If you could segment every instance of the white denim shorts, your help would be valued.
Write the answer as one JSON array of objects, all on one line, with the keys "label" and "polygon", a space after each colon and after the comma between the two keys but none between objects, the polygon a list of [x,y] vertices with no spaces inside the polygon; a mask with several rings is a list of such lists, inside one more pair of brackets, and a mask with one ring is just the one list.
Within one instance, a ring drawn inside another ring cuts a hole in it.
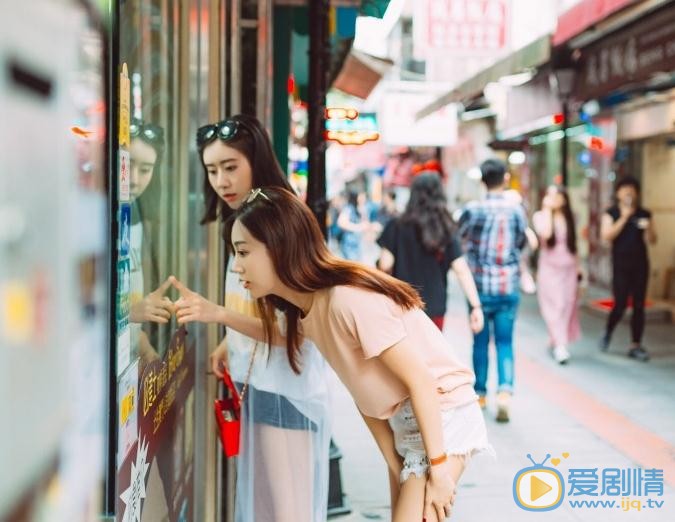
[{"label": "white denim shorts", "polygon": [[[495,456],[494,450],[488,441],[486,428],[482,412],[476,400],[471,403],[441,412],[445,451],[449,455],[463,456],[467,459],[478,453],[485,453]],[[404,460],[399,482],[404,482],[412,475],[422,478],[426,476],[429,465],[422,438],[410,399],[407,399],[394,416],[389,419],[389,423],[394,433],[395,445],[397,451]]]}]

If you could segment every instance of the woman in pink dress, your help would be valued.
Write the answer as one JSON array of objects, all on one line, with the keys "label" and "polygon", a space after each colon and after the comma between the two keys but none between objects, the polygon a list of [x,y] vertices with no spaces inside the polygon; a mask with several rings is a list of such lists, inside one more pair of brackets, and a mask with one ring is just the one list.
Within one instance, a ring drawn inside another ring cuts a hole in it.
[{"label": "woman in pink dress", "polygon": [[549,186],[542,202],[542,209],[534,214],[533,219],[534,228],[540,239],[541,247],[539,257],[537,277],[538,299],[542,316],[547,326],[554,359],[561,364],[565,364],[571,357],[567,346],[578,339],[580,332],[577,310],[577,293],[580,274],[576,243],[575,224],[568,194],[562,186]]}]

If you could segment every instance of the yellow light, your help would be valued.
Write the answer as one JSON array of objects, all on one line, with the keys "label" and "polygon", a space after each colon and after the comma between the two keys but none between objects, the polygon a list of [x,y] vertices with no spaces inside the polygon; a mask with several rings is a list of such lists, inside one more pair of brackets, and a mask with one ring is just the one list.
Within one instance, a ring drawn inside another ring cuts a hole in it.
[{"label": "yellow light", "polygon": [[374,131],[326,131],[325,136],[326,140],[335,141],[343,145],[362,145],[369,141],[375,141],[379,139],[379,133]]},{"label": "yellow light", "polygon": [[355,120],[359,115],[359,111],[353,108],[326,108],[326,118],[329,119],[337,119],[335,120],[346,119]]}]

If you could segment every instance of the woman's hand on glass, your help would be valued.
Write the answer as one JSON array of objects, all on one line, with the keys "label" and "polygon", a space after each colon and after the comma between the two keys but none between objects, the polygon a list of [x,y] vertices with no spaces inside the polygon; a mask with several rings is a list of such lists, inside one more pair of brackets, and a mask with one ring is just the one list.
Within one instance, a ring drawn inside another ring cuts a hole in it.
[{"label": "woman's hand on glass", "polygon": [[439,522],[450,516],[455,499],[455,493],[456,484],[452,476],[448,461],[434,466],[430,466],[430,469],[426,484],[425,493],[424,518],[431,519],[433,513],[435,513]]},{"label": "woman's hand on glass", "polygon": [[471,309],[470,318],[470,326],[472,333],[476,334],[482,331],[484,326],[484,315],[481,307],[475,307]]},{"label": "woman's hand on glass", "polygon": [[228,366],[229,362],[226,340],[223,340],[215,350],[211,353],[210,357],[210,361],[213,373],[219,378],[224,378],[224,372],[228,370]]},{"label": "woman's hand on glass", "polygon": [[179,324],[183,324],[188,322],[219,323],[223,309],[224,308],[210,301],[199,294],[191,290],[176,278],[172,275],[169,279],[173,285],[179,292],[181,297],[174,303],[176,312],[176,316]]},{"label": "woman's hand on glass", "polygon": [[133,304],[130,309],[130,321],[136,323],[141,323],[150,321],[164,324],[168,323],[174,311],[174,304],[169,298],[164,295],[171,285],[170,279],[167,279],[162,285],[139,301]]}]

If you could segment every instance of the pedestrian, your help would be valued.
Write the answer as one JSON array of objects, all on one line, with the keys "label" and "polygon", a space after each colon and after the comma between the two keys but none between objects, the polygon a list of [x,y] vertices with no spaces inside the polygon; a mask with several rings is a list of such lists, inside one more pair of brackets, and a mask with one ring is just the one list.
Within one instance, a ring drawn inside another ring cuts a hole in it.
[{"label": "pedestrian", "polygon": [[451,268],[456,275],[470,305],[470,323],[472,331],[477,332],[483,329],[483,315],[479,298],[471,272],[463,255],[448,206],[440,177],[435,171],[417,175],[412,183],[410,197],[403,215],[388,222],[377,242],[381,248],[378,268],[412,285],[420,294],[424,303],[424,310],[442,332],[447,306],[447,273]]},{"label": "pedestrian", "polygon": [[342,192],[336,194],[330,199],[328,211],[328,241],[332,251],[339,251],[339,245],[343,231],[338,225],[338,218],[342,210],[346,203],[346,193]]},{"label": "pedestrian", "polygon": [[649,353],[642,345],[642,339],[645,323],[645,301],[649,272],[649,263],[647,243],[656,243],[657,238],[651,212],[640,205],[640,184],[637,179],[627,176],[618,181],[615,188],[615,203],[603,214],[601,224],[601,238],[611,244],[613,276],[612,281],[614,304],[607,321],[605,332],[600,341],[600,347],[604,352],[608,349],[613,331],[621,319],[631,298],[632,309],[631,328],[632,343],[628,353],[629,357],[645,362],[649,360]]},{"label": "pedestrian", "polygon": [[[298,349],[301,338],[306,337],[313,341],[350,392],[373,435],[388,465],[394,522],[443,520],[451,512],[457,482],[470,456],[480,451],[490,451],[484,421],[476,402],[472,371],[459,362],[442,334],[423,311],[420,297],[411,286],[365,265],[339,259],[329,253],[317,223],[308,207],[279,187],[253,191],[245,203],[237,211],[231,237],[236,254],[234,269],[263,311],[263,322],[257,324],[259,338],[278,343],[284,340],[275,320],[274,310],[282,310],[284,317],[285,341],[289,363],[298,371],[304,371],[304,356]],[[197,317],[193,308],[178,303],[178,322],[190,321]]]},{"label": "pedestrian", "polygon": [[553,185],[548,188],[542,202],[542,209],[533,215],[533,223],[541,245],[538,263],[537,277],[538,299],[541,313],[547,327],[553,357],[559,364],[564,364],[571,358],[567,347],[579,338],[580,330],[577,309],[578,286],[581,273],[577,254],[575,222],[567,191],[561,186]]},{"label": "pedestrian", "polygon": [[367,212],[366,205],[366,194],[352,189],[347,192],[347,201],[339,215],[337,223],[341,232],[339,244],[340,252],[342,257],[347,260],[357,261],[361,260],[362,252],[362,240],[364,232],[370,230],[371,226]]},{"label": "pedestrian", "polygon": [[239,391],[248,382],[248,388],[242,406],[241,431],[241,450],[237,460],[235,500],[235,521],[240,522],[324,522],[326,518],[330,435],[325,363],[310,342],[304,342],[297,347],[304,360],[303,373],[296,373],[286,359],[283,348],[266,346],[236,329],[236,323],[260,317],[255,302],[234,271],[230,237],[234,212],[240,207],[252,188],[263,186],[273,186],[291,190],[275,156],[268,136],[262,124],[253,116],[239,115],[200,128],[197,133],[197,145],[204,172],[204,197],[206,208],[202,224],[220,220],[228,256],[225,278],[225,306],[220,306],[189,290],[176,280],[171,280],[181,288],[181,298],[177,302],[178,309],[186,304],[199,311],[198,320],[208,323],[221,322],[217,312],[227,310],[226,336],[210,357],[213,373],[220,377],[228,370]]},{"label": "pedestrian", "polygon": [[384,189],[382,193],[382,200],[376,215],[375,219],[380,225],[384,229],[389,221],[395,218],[399,215],[396,205],[396,192],[392,189]]},{"label": "pedestrian", "polygon": [[479,332],[474,334],[473,355],[473,364],[476,377],[475,389],[482,407],[486,406],[488,368],[488,349],[492,327],[497,354],[498,385],[497,402],[497,422],[508,422],[510,417],[510,405],[514,382],[513,330],[519,301],[519,276],[521,252],[525,245],[527,222],[522,207],[503,194],[508,178],[505,166],[500,160],[490,159],[481,164],[482,181],[487,189],[487,195],[483,200],[469,203],[462,212],[459,222],[460,235],[465,245],[466,257],[477,287],[485,319],[485,327]]}]

